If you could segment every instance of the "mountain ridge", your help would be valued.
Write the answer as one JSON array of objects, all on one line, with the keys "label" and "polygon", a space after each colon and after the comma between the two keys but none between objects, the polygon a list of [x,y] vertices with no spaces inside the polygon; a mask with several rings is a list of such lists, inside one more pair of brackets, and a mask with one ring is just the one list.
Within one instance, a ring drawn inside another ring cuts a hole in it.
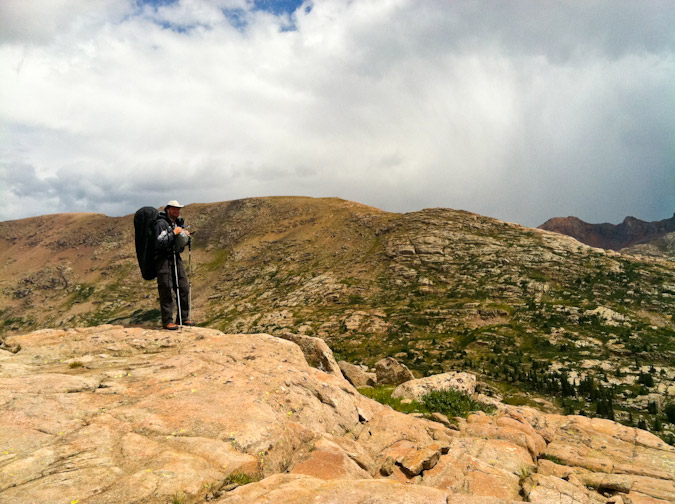
[{"label": "mountain ridge", "polygon": [[570,236],[587,245],[606,249],[617,250],[654,241],[670,233],[675,231],[675,213],[673,217],[657,221],[647,222],[631,216],[626,217],[621,223],[616,225],[608,223],[596,224],[591,224],[573,216],[567,217],[553,217],[538,227],[541,229],[556,232]]}]

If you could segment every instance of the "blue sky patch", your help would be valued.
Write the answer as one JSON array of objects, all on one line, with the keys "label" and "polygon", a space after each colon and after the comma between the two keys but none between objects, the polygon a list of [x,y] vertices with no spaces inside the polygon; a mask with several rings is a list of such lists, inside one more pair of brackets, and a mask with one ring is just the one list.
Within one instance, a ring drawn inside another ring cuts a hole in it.
[{"label": "blue sky patch", "polygon": [[[269,12],[275,15],[292,14],[303,4],[303,0],[253,0],[253,10],[259,10]],[[173,4],[178,2],[181,0],[136,0],[136,4],[140,7],[148,5],[157,8]],[[242,9],[227,9],[227,12],[235,12]],[[311,6],[306,8],[311,10]]]},{"label": "blue sky patch", "polygon": [[289,14],[293,14],[302,4],[304,0],[254,0],[254,6],[255,10],[262,10],[276,15]]},{"label": "blue sky patch", "polygon": [[244,9],[223,9],[223,13],[231,25],[238,30],[242,31],[246,28],[248,24],[247,13]]},{"label": "blue sky patch", "polygon": [[157,8],[173,4],[178,2],[180,0],[136,0],[136,4],[140,7],[147,5]]}]

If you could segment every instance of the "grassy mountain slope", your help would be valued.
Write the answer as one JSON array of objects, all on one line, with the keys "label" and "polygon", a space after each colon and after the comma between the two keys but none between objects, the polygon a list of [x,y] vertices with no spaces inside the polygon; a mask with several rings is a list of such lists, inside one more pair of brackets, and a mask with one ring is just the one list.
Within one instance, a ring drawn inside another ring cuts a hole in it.
[{"label": "grassy mountain slope", "polygon": [[[192,253],[194,318],[202,324],[230,332],[300,332],[324,338],[339,357],[372,365],[380,357],[394,355],[421,375],[464,367],[479,373],[488,387],[509,401],[548,400],[568,411],[594,413],[665,430],[673,428],[662,413],[675,392],[675,263],[655,258],[641,258],[590,248],[568,237],[455,210],[431,209],[400,215],[338,199],[276,197],[191,205],[182,211],[196,236]],[[157,326],[159,316],[155,282],[143,282],[134,257],[132,216],[112,218],[96,214],[63,214],[0,223],[0,330],[4,335],[49,326],[93,325],[108,322]]]},{"label": "grassy mountain slope", "polygon": [[625,253],[655,257],[669,258],[671,260],[675,260],[675,232],[671,232],[662,237],[645,244],[635,245],[622,250]]}]

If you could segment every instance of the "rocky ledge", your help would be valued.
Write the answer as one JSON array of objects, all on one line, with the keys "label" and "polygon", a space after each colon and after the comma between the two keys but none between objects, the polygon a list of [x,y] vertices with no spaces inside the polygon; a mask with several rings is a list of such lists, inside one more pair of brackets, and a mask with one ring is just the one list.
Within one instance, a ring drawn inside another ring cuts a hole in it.
[{"label": "rocky ledge", "polygon": [[360,395],[342,376],[328,349],[311,346],[311,337],[298,343],[264,334],[230,335],[213,330],[194,328],[177,333],[113,326],[69,330],[44,330],[9,338],[9,344],[22,347],[17,353],[0,351],[0,501],[16,503],[192,503],[208,501],[220,503],[465,503],[496,504],[505,502],[654,504],[675,502],[675,450],[651,434],[606,420],[548,415],[529,408],[501,407],[495,415],[475,414],[452,428],[437,422],[401,414]]}]

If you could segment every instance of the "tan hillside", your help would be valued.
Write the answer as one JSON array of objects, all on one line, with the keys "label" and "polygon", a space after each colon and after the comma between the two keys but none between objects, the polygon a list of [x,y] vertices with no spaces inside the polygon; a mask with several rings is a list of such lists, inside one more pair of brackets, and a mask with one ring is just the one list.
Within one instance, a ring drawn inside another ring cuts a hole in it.
[{"label": "tan hillside", "polygon": [[[477,373],[484,389],[508,403],[536,405],[547,410],[602,416],[651,430],[669,441],[675,431],[666,411],[675,393],[675,262],[593,249],[565,236],[511,224],[467,212],[440,208],[398,215],[340,199],[277,197],[190,205],[182,211],[196,236],[192,253],[194,317],[201,325],[231,333],[299,333],[323,338],[340,359],[372,367],[381,357],[394,356],[420,376],[464,369]],[[111,323],[157,329],[159,316],[155,282],[142,281],[133,249],[132,216],[112,218],[96,214],[66,214],[0,223],[0,330],[5,336],[47,327],[76,327]]]}]

